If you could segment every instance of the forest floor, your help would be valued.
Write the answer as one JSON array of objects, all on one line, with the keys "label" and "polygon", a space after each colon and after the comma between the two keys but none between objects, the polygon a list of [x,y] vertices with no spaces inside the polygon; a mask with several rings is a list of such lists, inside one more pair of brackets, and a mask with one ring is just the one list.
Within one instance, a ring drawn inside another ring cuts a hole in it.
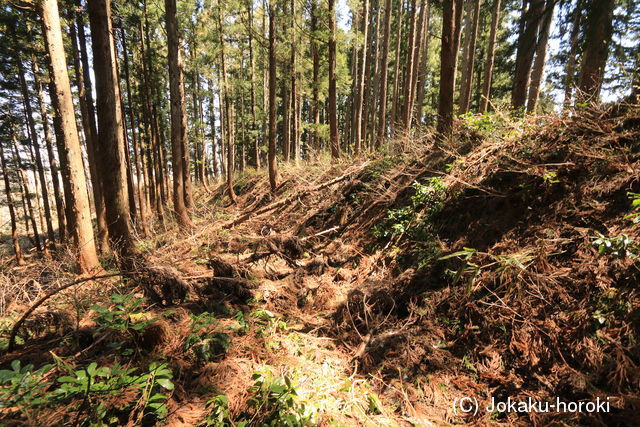
[{"label": "forest floor", "polygon": [[[468,117],[457,125],[453,142],[436,146],[430,134],[394,141],[387,154],[349,163],[303,163],[282,168],[278,190],[271,195],[265,171],[241,173],[236,180],[237,204],[230,205],[223,186],[207,189],[198,186],[194,211],[195,233],[179,235],[172,224],[139,241],[139,248],[154,265],[176,269],[190,288],[185,300],[170,301],[162,290],[113,278],[80,284],[57,294],[31,316],[18,334],[17,349],[7,353],[8,331],[18,317],[44,292],[73,279],[64,262],[34,261],[27,267],[11,267],[9,257],[3,260],[0,311],[5,332],[0,340],[0,419],[7,424],[67,425],[92,422],[119,425],[328,425],[571,424],[640,425],[640,266],[638,262],[640,231],[640,164],[640,112],[618,106],[566,116],[534,117],[516,120],[501,114]],[[524,413],[484,410],[493,400],[504,402],[509,398],[519,400],[581,402],[607,400],[608,413],[570,412]],[[480,409],[466,414],[456,406],[466,396]]]}]

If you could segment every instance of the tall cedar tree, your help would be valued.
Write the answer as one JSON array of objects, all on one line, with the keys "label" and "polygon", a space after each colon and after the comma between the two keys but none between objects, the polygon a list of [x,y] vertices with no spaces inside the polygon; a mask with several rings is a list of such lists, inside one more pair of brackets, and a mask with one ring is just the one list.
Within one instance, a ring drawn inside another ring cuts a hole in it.
[{"label": "tall cedar tree", "polygon": [[4,151],[2,144],[0,142],[0,165],[2,169],[7,204],[10,216],[11,230],[12,241],[16,262],[19,266],[25,264],[24,257],[23,259],[17,228],[17,223],[11,187],[10,184],[9,174]]},{"label": "tall cedar tree", "polygon": [[579,77],[577,99],[582,102],[587,101],[598,101],[604,75],[605,68],[609,52],[609,47],[612,36],[613,27],[612,23],[615,0],[592,0],[590,6],[586,24],[586,31],[584,44],[585,48],[581,61],[582,64]]},{"label": "tall cedar tree", "polygon": [[88,3],[93,55],[93,63],[96,77],[97,111],[99,135],[97,139],[99,146],[97,151],[99,155],[97,165],[100,175],[106,209],[108,230],[112,247],[120,256],[121,265],[126,270],[131,269],[133,258],[138,252],[134,245],[126,182],[126,153],[124,141],[124,132],[117,71],[116,66],[116,53],[114,44],[110,0],[92,0]]},{"label": "tall cedar tree", "polygon": [[484,72],[481,98],[478,113],[486,113],[490,100],[491,89],[492,83],[495,58],[495,47],[497,35],[497,31],[500,19],[501,0],[494,0],[492,14],[491,26],[487,48],[486,61]]},{"label": "tall cedar tree", "polygon": [[187,210],[189,197],[187,193],[191,188],[185,184],[185,177],[188,173],[189,167],[185,95],[184,90],[183,75],[180,56],[178,25],[176,13],[176,0],[165,0],[165,13],[168,49],[171,116],[171,136],[173,179],[173,197],[175,213],[179,224],[182,229],[188,229],[194,227]]},{"label": "tall cedar tree", "polygon": [[338,132],[337,113],[337,94],[336,71],[336,21],[335,0],[328,0],[329,26],[328,60],[329,62],[329,83],[328,106],[327,106],[329,118],[331,147],[332,159],[337,160],[340,156],[340,145]]},{"label": "tall cedar tree", "polygon": [[276,76],[276,70],[275,33],[275,9],[274,0],[269,0],[269,49],[268,53],[269,57],[269,131],[268,158],[268,163],[270,187],[272,192],[276,192],[277,184],[276,143],[276,135],[277,119],[276,114],[277,110],[276,99],[276,87],[277,83]]},{"label": "tall cedar tree", "polygon": [[526,0],[524,4],[528,7],[523,12],[521,16],[520,33],[518,39],[516,60],[511,98],[511,104],[512,108],[517,109],[524,107],[526,102],[533,60],[536,48],[538,29],[543,14],[544,6],[544,0]]},{"label": "tall cedar tree", "polygon": [[[72,48],[81,115],[88,157],[89,168],[92,184],[93,200],[96,214],[97,244],[100,252],[105,252],[109,250],[108,239],[108,229],[106,215],[106,210],[97,163],[98,153],[97,126],[96,121],[92,87],[84,26],[83,13],[76,13],[76,20],[75,27],[71,19],[69,24]],[[76,43],[76,26],[77,28],[77,37],[79,44],[79,52]],[[81,0],[76,3],[78,9],[81,10]]]},{"label": "tall cedar tree", "polygon": [[546,54],[552,19],[555,5],[555,0],[547,0],[541,24],[540,23],[535,57],[531,73],[531,80],[529,88],[527,104],[527,112],[531,113],[535,113],[538,103],[543,72],[546,58]]},{"label": "tall cedar tree", "polygon": [[440,86],[438,100],[438,112],[437,131],[443,138],[451,134],[453,123],[454,92],[455,86],[455,78],[457,67],[457,56],[459,44],[461,15],[463,0],[444,0],[443,5],[443,16],[441,57]]},{"label": "tall cedar tree", "polygon": [[475,59],[476,47],[480,9],[480,0],[472,0],[467,3],[467,8],[465,22],[465,33],[464,48],[462,62],[462,72],[460,89],[459,114],[465,114],[469,112],[473,80],[473,72]]},{"label": "tall cedar tree", "polygon": [[86,182],[82,162],[81,151],[72,98],[62,37],[59,14],[56,0],[41,0],[40,7],[45,41],[50,62],[53,101],[59,120],[61,143],[59,154],[63,162],[63,177],[68,186],[68,193],[65,201],[68,207],[69,224],[77,253],[76,259],[78,268],[81,273],[88,273],[99,265],[92,228]]}]

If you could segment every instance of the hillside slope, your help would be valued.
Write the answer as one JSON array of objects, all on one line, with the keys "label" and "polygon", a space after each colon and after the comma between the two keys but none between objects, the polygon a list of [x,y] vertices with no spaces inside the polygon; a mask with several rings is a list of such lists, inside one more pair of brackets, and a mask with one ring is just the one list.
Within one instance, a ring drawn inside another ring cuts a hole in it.
[{"label": "hillside slope", "polygon": [[[242,174],[236,181],[237,205],[228,206],[223,186],[198,193],[195,216],[198,230],[188,236],[177,236],[175,228],[162,231],[138,245],[158,266],[174,266],[190,288],[186,301],[170,303],[152,283],[137,287],[114,280],[73,287],[50,298],[18,332],[18,349],[0,358],[1,401],[0,415],[7,423],[32,422],[53,425],[72,419],[114,424],[227,425],[233,423],[290,425],[418,425],[497,422],[516,424],[582,423],[639,424],[640,388],[640,267],[637,260],[640,225],[634,223],[640,189],[640,114],[617,107],[582,112],[573,116],[514,120],[498,114],[471,116],[458,123],[453,143],[436,145],[430,135],[393,142],[388,156],[347,164],[314,164],[285,167],[277,193],[270,195],[265,172]],[[6,330],[34,299],[71,277],[64,269],[34,262],[27,270],[6,269],[4,289],[13,293],[4,306]],[[483,409],[493,401],[530,399],[538,401],[592,401],[609,398],[610,413],[502,413]],[[453,408],[464,396],[474,398],[481,409],[467,414]]]}]

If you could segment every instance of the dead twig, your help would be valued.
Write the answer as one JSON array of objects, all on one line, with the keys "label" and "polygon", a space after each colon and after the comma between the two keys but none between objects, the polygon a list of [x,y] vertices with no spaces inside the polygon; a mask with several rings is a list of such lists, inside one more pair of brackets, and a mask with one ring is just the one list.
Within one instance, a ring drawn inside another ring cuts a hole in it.
[{"label": "dead twig", "polygon": [[230,228],[247,220],[253,217],[259,216],[278,208],[285,206],[298,199],[306,196],[314,192],[319,191],[333,185],[343,181],[349,178],[354,174],[365,168],[370,162],[365,162],[356,169],[346,173],[343,175],[327,182],[310,188],[299,191],[281,200],[268,205],[255,211],[250,211],[223,225],[222,228]]}]

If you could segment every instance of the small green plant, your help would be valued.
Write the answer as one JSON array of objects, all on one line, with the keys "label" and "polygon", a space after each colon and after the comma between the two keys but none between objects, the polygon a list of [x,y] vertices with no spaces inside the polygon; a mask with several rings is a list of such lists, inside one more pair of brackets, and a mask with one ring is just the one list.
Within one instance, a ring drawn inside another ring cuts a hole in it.
[{"label": "small green plant", "polygon": [[455,252],[445,256],[440,257],[439,260],[446,260],[454,258],[457,258],[462,261],[460,266],[456,271],[450,270],[446,270],[452,276],[454,285],[456,284],[466,277],[467,294],[471,292],[474,283],[480,274],[482,267],[474,262],[471,262],[471,258],[479,252],[473,248],[464,248],[463,250]]},{"label": "small green plant", "polygon": [[217,395],[207,402],[206,406],[209,411],[204,421],[205,426],[225,427],[234,425],[228,407],[228,398],[224,395]]},{"label": "small green plant", "polygon": [[468,113],[461,116],[462,121],[467,127],[483,133],[488,133],[495,134],[497,129],[498,130],[505,128],[507,123],[505,116],[499,113],[487,112],[488,113],[478,114]]},{"label": "small green plant", "polygon": [[184,346],[185,351],[191,351],[197,359],[207,362],[221,359],[227,352],[231,345],[231,339],[228,334],[221,332],[210,332],[211,327],[219,323],[213,314],[205,312],[198,315],[191,315],[192,319],[192,326],[191,324],[192,333],[188,335],[185,341]]},{"label": "small green plant", "polygon": [[561,182],[557,178],[557,173],[553,172],[546,171],[543,175],[543,181],[548,184],[552,184]]},{"label": "small green plant", "polygon": [[214,333],[198,334],[190,334],[185,341],[185,350],[191,350],[196,357],[196,358],[205,362],[219,360],[225,356],[231,346],[232,342],[228,334],[221,332],[212,332]]},{"label": "small green plant", "polygon": [[627,195],[631,201],[632,213],[626,216],[625,215],[625,219],[631,219],[634,224],[640,224],[640,193],[627,192]]},{"label": "small green plant", "polygon": [[367,404],[367,412],[371,414],[378,415],[382,413],[382,409],[383,407],[382,403],[379,398],[376,394],[372,392],[368,392],[366,396]]},{"label": "small green plant", "polygon": [[248,406],[254,410],[253,417],[245,425],[280,426],[296,427],[309,426],[315,424],[315,411],[309,410],[300,400],[296,387],[288,376],[274,378],[270,371],[254,373],[253,378],[254,384],[249,390],[253,395],[247,402]]},{"label": "small green plant", "polygon": [[379,160],[371,162],[364,170],[361,175],[361,182],[367,183],[376,181],[383,175],[393,167],[397,164],[397,159],[391,156],[387,156]]},{"label": "small green plant", "polygon": [[373,236],[379,239],[386,238],[396,235],[404,234],[408,232],[416,232],[423,227],[417,227],[417,218],[423,214],[428,218],[436,214],[440,209],[445,196],[446,186],[439,177],[431,177],[426,184],[422,184],[416,181],[411,185],[415,192],[411,197],[411,204],[397,209],[388,210],[386,219],[373,227]]},{"label": "small green plant", "polygon": [[595,308],[592,315],[594,321],[594,325],[597,329],[609,323],[613,319],[620,319],[632,310],[632,305],[621,296],[616,288],[609,288],[603,290],[594,302]]},{"label": "small green plant", "polygon": [[95,362],[80,368],[69,366],[62,362],[58,363],[58,368],[66,370],[69,374],[59,377],[55,383],[45,379],[55,365],[45,365],[35,371],[32,364],[21,366],[20,360],[14,360],[11,365],[11,370],[0,370],[0,408],[19,411],[28,419],[32,419],[37,410],[47,407],[65,406],[74,401],[82,401],[77,410],[84,412],[90,421],[101,425],[106,418],[111,423],[118,422],[112,413],[128,408],[106,408],[103,397],[109,395],[121,395],[126,390],[131,390],[139,396],[133,402],[140,402],[133,408],[139,412],[139,420],[146,416],[157,420],[165,418],[167,414],[166,401],[167,397],[161,390],[173,390],[172,373],[166,364],[150,363],[148,371],[136,375],[136,368],[124,368],[117,364],[110,367],[99,367]]},{"label": "small green plant", "polygon": [[236,331],[239,335],[244,335],[248,332],[249,328],[249,326],[246,318],[243,312],[239,310],[235,313],[234,318],[238,324],[238,328],[237,326]]},{"label": "small green plant", "polygon": [[475,366],[468,356],[466,355],[464,355],[462,361],[462,366],[469,371],[473,373],[477,373],[477,370]]},{"label": "small green plant", "polygon": [[35,370],[33,364],[22,365],[20,360],[12,360],[9,370],[0,370],[0,409],[11,408],[15,408],[26,417],[30,419],[30,414],[40,405],[47,402],[47,390],[52,383],[48,381],[43,381],[42,377],[54,367],[50,363]]},{"label": "small green plant", "polygon": [[108,306],[96,304],[91,307],[97,314],[95,320],[98,325],[96,333],[100,333],[106,330],[131,333],[134,332],[143,332],[150,323],[157,319],[147,319],[142,308],[146,299],[137,297],[133,294],[122,295],[118,294],[112,294],[110,298],[112,305]]},{"label": "small green plant", "polygon": [[598,253],[601,255],[609,255],[614,258],[618,258],[620,259],[628,257],[635,258],[638,254],[639,248],[634,245],[634,240],[628,236],[624,234],[611,238],[605,236],[598,232],[596,236],[592,237],[593,240],[590,245],[597,249]]}]

